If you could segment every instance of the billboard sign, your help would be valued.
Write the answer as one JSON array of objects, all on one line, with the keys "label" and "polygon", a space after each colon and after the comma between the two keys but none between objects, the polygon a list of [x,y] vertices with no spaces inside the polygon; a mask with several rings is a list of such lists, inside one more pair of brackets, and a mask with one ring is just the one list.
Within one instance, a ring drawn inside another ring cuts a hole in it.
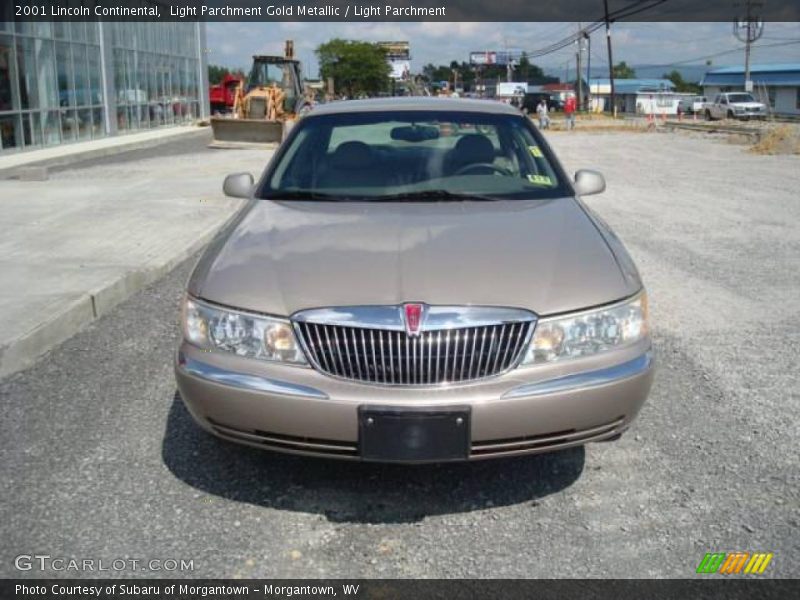
[{"label": "billboard sign", "polygon": [[390,77],[395,80],[399,81],[408,79],[410,75],[410,47],[408,41],[383,41],[376,44],[385,51],[387,62],[391,69]]},{"label": "billboard sign", "polygon": [[397,59],[410,60],[410,49],[408,41],[383,41],[376,44],[385,51],[387,58],[392,59]]},{"label": "billboard sign", "polygon": [[518,63],[524,51],[517,49],[498,51],[494,50],[478,51],[471,52],[469,56],[470,64],[482,66],[485,65],[507,65],[509,62],[514,63]]},{"label": "billboard sign", "polygon": [[474,65],[489,65],[496,64],[497,53],[493,51],[477,51],[470,53],[470,63]]},{"label": "billboard sign", "polygon": [[528,84],[525,82],[501,82],[497,84],[496,93],[497,96],[507,97],[524,96],[528,90]]},{"label": "billboard sign", "polygon": [[389,59],[388,62],[391,68],[391,72],[390,77],[395,80],[405,80],[409,78],[410,74],[410,60],[399,60]]}]

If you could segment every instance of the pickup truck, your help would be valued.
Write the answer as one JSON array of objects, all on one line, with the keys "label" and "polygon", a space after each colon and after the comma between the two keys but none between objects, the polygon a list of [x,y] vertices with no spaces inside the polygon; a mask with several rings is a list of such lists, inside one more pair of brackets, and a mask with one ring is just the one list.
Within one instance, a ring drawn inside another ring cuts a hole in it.
[{"label": "pickup truck", "polygon": [[719,94],[715,97],[714,101],[705,105],[704,111],[706,120],[723,119],[736,119],[747,120],[751,118],[757,118],[764,119],[767,115],[766,106],[762,103],[755,100],[751,94],[746,92],[732,92]]}]

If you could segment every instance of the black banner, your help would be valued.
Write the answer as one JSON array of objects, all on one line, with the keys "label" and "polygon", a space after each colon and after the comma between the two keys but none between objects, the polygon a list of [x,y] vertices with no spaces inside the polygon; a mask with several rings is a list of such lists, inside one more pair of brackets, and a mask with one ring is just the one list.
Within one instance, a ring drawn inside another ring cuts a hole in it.
[{"label": "black banner", "polygon": [[611,21],[669,21],[673,22],[728,21],[747,18],[768,21],[800,21],[800,0],[639,0],[564,0],[505,0],[501,2],[476,0],[228,0],[0,0],[2,20],[47,21],[83,20],[90,21],[318,21],[366,22],[393,21],[574,22],[578,21],[599,22],[607,17]]},{"label": "black banner", "polygon": [[35,580],[3,580],[0,584],[0,597],[6,600],[85,600],[89,598],[104,600],[121,600],[135,598],[141,600],[194,600],[199,598],[263,600],[283,598],[303,599],[338,598],[352,598],[361,600],[424,599],[454,600],[479,598],[562,600],[566,599],[597,600],[604,599],[623,600],[710,599],[723,598],[727,600],[750,599],[762,600],[796,598],[800,595],[800,580],[772,580],[732,576],[728,578],[673,580],[372,580],[110,580],[95,579]]}]

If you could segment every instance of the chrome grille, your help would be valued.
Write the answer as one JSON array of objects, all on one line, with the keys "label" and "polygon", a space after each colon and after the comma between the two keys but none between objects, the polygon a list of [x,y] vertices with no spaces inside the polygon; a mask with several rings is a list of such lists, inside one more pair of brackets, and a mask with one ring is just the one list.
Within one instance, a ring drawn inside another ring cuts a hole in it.
[{"label": "chrome grille", "polygon": [[410,336],[404,331],[302,321],[297,321],[296,325],[309,359],[317,369],[331,375],[352,380],[391,385],[430,385],[471,381],[500,373],[515,365],[529,337],[534,321],[528,320],[485,325],[421,331],[418,336]]}]

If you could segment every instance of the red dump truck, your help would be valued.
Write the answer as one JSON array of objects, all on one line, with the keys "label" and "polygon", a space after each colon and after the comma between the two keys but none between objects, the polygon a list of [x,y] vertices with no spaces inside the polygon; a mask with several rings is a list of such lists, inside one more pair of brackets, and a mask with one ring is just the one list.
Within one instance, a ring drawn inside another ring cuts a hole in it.
[{"label": "red dump truck", "polygon": [[212,114],[227,113],[232,111],[237,87],[243,81],[240,77],[226,73],[220,84],[210,85],[209,90],[210,106]]}]

